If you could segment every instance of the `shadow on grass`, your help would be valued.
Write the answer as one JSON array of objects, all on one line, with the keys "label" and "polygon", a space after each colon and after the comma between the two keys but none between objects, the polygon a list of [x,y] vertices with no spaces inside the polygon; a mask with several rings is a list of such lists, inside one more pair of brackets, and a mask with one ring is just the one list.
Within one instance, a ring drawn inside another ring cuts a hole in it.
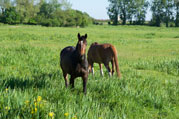
[{"label": "shadow on grass", "polygon": [[50,85],[49,81],[53,80],[58,77],[59,73],[60,72],[55,72],[57,73],[43,73],[39,75],[34,75],[33,78],[25,77],[26,78],[15,77],[11,77],[5,78],[5,79],[0,81],[0,83],[3,89],[4,88],[12,88],[10,89],[18,88],[22,89],[31,88],[44,88]]},{"label": "shadow on grass", "polygon": [[25,89],[26,88],[33,88],[31,87],[37,88],[41,88],[45,87],[45,80],[42,79],[38,80],[39,79],[34,80],[27,78],[19,78],[12,77],[8,78],[2,81],[2,83],[6,89],[7,87],[12,89],[17,88]]}]

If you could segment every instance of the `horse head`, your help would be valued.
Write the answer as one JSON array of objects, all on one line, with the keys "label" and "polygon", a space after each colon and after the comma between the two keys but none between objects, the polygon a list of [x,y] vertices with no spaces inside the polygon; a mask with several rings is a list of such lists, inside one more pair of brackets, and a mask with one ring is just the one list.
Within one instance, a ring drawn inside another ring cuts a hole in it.
[{"label": "horse head", "polygon": [[85,55],[87,44],[87,39],[86,41],[87,37],[87,34],[83,35],[85,36],[80,36],[80,33],[78,33],[78,39],[77,46],[76,47],[81,56]]}]

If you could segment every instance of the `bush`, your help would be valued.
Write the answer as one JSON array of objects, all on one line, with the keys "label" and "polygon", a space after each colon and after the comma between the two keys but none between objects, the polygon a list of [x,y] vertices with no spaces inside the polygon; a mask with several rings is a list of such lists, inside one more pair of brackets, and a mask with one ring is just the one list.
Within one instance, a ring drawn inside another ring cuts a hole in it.
[{"label": "bush", "polygon": [[60,22],[56,19],[51,19],[50,22],[51,20],[51,25],[52,27],[56,27],[60,26]]},{"label": "bush", "polygon": [[20,16],[16,10],[15,7],[9,7],[11,8],[6,8],[4,12],[2,14],[1,18],[1,22],[8,24],[19,24],[20,22]]},{"label": "bush", "polygon": [[50,19],[44,19],[43,22],[42,20],[40,24],[44,26],[52,26],[51,23]]},{"label": "bush", "polygon": [[170,22],[169,25],[170,27],[174,27],[175,25],[175,23],[174,22]]},{"label": "bush", "polygon": [[28,22],[28,24],[33,25],[37,25],[37,20],[34,18],[30,18]]},{"label": "bush", "polygon": [[26,23],[32,25],[38,25],[55,27],[66,26],[79,26],[84,27],[92,23],[92,19],[87,13],[83,13],[80,11],[71,9],[67,10],[63,10],[59,7],[54,7],[54,5],[53,4],[44,2],[40,7],[39,12],[35,13],[33,17],[31,16],[27,17],[23,17],[17,12],[15,7],[6,8],[2,14],[0,16],[0,22],[8,24],[14,24],[25,23],[22,21],[25,21],[22,19],[26,19]]},{"label": "bush", "polygon": [[[74,10],[64,10],[59,9],[55,10],[55,11],[51,13],[51,15],[47,17],[42,11],[36,16],[36,24],[39,24],[45,26],[50,26],[54,27],[67,26],[65,27],[72,26],[79,26],[83,27],[87,26],[87,25],[92,23],[92,20],[88,14],[84,13],[80,12],[82,11]],[[32,18],[32,23],[34,23],[33,19]]]}]

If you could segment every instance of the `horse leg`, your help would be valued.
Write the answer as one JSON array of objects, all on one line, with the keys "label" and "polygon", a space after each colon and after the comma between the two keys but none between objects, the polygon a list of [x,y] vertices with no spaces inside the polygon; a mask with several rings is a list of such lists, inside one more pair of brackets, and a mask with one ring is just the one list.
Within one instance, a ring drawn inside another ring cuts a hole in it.
[{"label": "horse leg", "polygon": [[92,67],[92,73],[94,76],[94,67]]},{"label": "horse leg", "polygon": [[93,62],[91,65],[91,71],[94,77],[94,71]]},{"label": "horse leg", "polygon": [[63,75],[65,80],[65,85],[67,89],[68,86],[68,77],[67,73],[64,73],[63,71]]},{"label": "horse leg", "polygon": [[86,88],[88,76],[86,75],[82,77],[83,83],[83,91],[86,96]]},{"label": "horse leg", "polygon": [[104,76],[103,69],[102,70],[102,65],[103,64],[99,63],[100,71],[101,76]]},{"label": "horse leg", "polygon": [[104,63],[105,66],[108,72],[109,76],[111,76],[111,70],[109,66],[109,61],[108,63]]},{"label": "horse leg", "polygon": [[91,67],[92,69],[91,64],[89,64],[88,67],[88,71],[90,74],[91,71]]},{"label": "horse leg", "polygon": [[89,60],[88,64],[89,63],[88,70],[89,74],[91,71],[94,76],[94,73],[93,62]]},{"label": "horse leg", "polygon": [[72,87],[73,89],[74,87],[74,79],[75,79],[72,75],[70,79],[70,84]]},{"label": "horse leg", "polygon": [[115,67],[114,64],[115,66],[114,58],[111,62],[112,66],[112,76],[114,73],[115,68],[114,70]]}]

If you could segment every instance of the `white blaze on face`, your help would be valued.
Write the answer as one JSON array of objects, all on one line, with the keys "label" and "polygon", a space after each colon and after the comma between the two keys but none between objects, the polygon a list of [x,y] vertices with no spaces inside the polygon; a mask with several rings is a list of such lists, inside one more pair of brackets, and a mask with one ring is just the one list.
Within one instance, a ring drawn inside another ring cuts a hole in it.
[{"label": "white blaze on face", "polygon": [[83,46],[83,41],[80,41],[81,47]]},{"label": "white blaze on face", "polygon": [[81,51],[82,56],[84,53],[83,41],[80,41],[81,49],[80,48]]}]

